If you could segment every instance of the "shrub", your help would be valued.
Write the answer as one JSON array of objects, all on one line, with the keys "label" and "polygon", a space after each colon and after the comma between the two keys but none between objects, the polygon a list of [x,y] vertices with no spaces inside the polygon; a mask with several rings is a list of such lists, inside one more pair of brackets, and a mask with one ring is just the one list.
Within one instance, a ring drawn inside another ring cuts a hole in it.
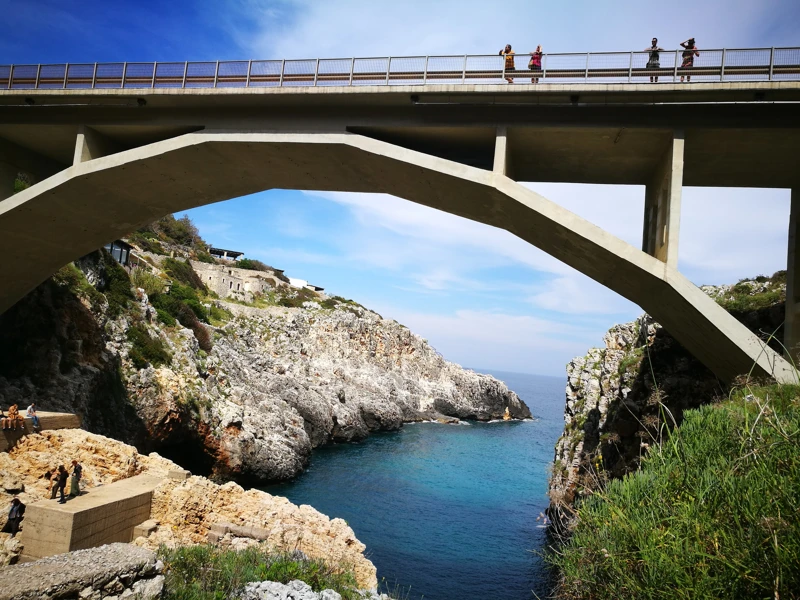
[{"label": "shrub", "polygon": [[143,369],[150,363],[155,367],[167,364],[171,361],[171,357],[169,353],[165,348],[163,342],[160,338],[152,338],[144,325],[134,325],[127,330],[127,338],[132,344],[129,356],[137,369]]},{"label": "shrub", "polygon": [[159,255],[165,255],[166,252],[156,236],[151,232],[144,232],[138,231],[124,237],[128,242],[139,247],[144,251]]},{"label": "shrub", "polygon": [[258,260],[246,258],[236,261],[235,265],[237,268],[260,271],[269,271],[273,270],[273,268]]},{"label": "shrub", "polygon": [[162,261],[162,269],[166,271],[172,278],[196,290],[206,291],[206,287],[203,283],[199,275],[195,272],[190,263],[186,260],[181,261],[171,258],[167,258]]},{"label": "shrub", "polygon": [[15,194],[20,192],[26,189],[32,185],[31,179],[25,174],[19,173],[16,177],[13,184],[13,193]]},{"label": "shrub", "polygon": [[267,580],[287,583],[296,579],[304,580],[316,593],[328,588],[338,592],[344,600],[361,600],[354,573],[349,565],[333,565],[318,559],[307,559],[293,554],[268,552],[258,548],[250,548],[243,550],[223,550],[213,546],[200,545],[171,549],[160,547],[159,554],[167,569],[163,598],[167,600],[212,600],[236,597],[236,593],[247,583]]},{"label": "shrub", "polygon": [[135,268],[131,270],[130,278],[134,287],[143,289],[148,296],[151,297],[163,291],[164,287],[164,281],[157,275],[153,273],[148,269],[140,268]]},{"label": "shrub", "polygon": [[61,287],[69,290],[74,294],[87,298],[94,306],[103,302],[103,295],[99,292],[89,283],[84,274],[74,263],[70,263],[57,271],[53,276],[53,280]]},{"label": "shrub", "polygon": [[655,598],[796,598],[800,585],[800,493],[800,452],[796,451],[800,435],[800,388],[794,385],[740,391],[731,401],[685,412],[683,424],[643,461],[642,470],[622,480],[616,480],[579,507],[577,523],[570,541],[548,559],[561,571],[560,596],[568,598]]},{"label": "shrub", "polygon": [[164,324],[171,327],[176,325],[177,323],[176,319],[168,312],[162,309],[158,308],[156,310],[159,321]]},{"label": "shrub", "polygon": [[213,324],[226,322],[233,318],[233,314],[228,310],[224,308],[220,307],[215,304],[212,304],[209,311],[209,319]]},{"label": "shrub", "polygon": [[115,261],[105,249],[100,250],[105,273],[105,282],[104,287],[99,290],[105,295],[109,305],[109,314],[113,317],[119,316],[126,310],[130,302],[134,300],[134,295],[132,290],[130,278],[124,268]]}]

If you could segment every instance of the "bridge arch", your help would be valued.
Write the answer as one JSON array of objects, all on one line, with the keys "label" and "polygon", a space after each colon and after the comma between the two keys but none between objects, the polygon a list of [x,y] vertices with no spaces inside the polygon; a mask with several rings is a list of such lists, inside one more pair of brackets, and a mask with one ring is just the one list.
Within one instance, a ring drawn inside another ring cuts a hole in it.
[{"label": "bridge arch", "polygon": [[0,272],[4,283],[0,291],[0,313],[7,309],[63,265],[166,214],[274,188],[305,190],[385,193],[509,231],[585,274],[642,307],[724,381],[749,370],[787,382],[797,380],[794,368],[683,276],[670,262],[663,262],[634,247],[505,176],[502,170],[483,170],[352,133],[280,133],[220,130],[204,130],[88,161],[78,163],[0,203]]}]

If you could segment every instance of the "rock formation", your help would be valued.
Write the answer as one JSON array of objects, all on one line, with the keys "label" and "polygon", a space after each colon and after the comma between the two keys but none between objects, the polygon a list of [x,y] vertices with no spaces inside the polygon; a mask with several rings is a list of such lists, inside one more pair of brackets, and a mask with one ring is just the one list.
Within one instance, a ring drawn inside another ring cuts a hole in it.
[{"label": "rock formation", "polygon": [[[377,584],[375,567],[362,555],[366,547],[357,540],[351,528],[342,519],[330,519],[309,506],[296,506],[286,499],[255,490],[246,490],[232,482],[220,486],[199,475],[184,480],[168,478],[168,472],[179,468],[176,464],[155,454],[144,456],[127,444],[81,430],[59,430],[28,436],[8,453],[0,453],[0,482],[13,481],[20,499],[27,504],[46,498],[47,482],[41,477],[48,468],[77,459],[83,466],[83,483],[89,488],[145,473],[163,477],[163,481],[154,491],[150,518],[159,524],[153,534],[135,539],[137,545],[154,550],[161,544],[171,546],[206,543],[211,525],[221,522],[267,530],[269,534],[263,543],[277,551],[301,551],[310,557],[328,560],[333,564],[352,564],[359,585],[372,590]],[[18,541],[0,533],[0,548],[9,546],[0,556],[3,565],[11,562],[20,551]],[[7,506],[12,494],[3,491],[0,495],[0,505]],[[225,540],[242,545],[258,542],[251,540]]]},{"label": "rock formation", "polygon": [[[326,301],[311,292],[302,306],[281,306],[274,300],[297,294],[281,283],[272,295],[274,303],[247,306],[204,297],[205,308],[197,304],[193,308],[225,316],[211,324],[189,329],[177,324],[165,325],[142,288],[124,309],[111,310],[118,267],[98,252],[75,263],[82,269],[57,273],[0,318],[0,405],[34,398],[41,409],[79,413],[86,429],[129,442],[144,452],[156,450],[197,473],[244,482],[291,479],[308,464],[312,449],[326,443],[361,440],[372,431],[399,429],[403,423],[440,417],[486,420],[501,418],[507,409],[513,418],[530,418],[528,407],[501,382],[446,361],[421,338],[399,324],[349,301]],[[164,347],[169,359],[157,368],[132,356],[131,330],[135,326],[140,335]],[[201,350],[197,334],[208,336],[207,351]]]},{"label": "rock formation", "polygon": [[[575,502],[601,488],[610,479],[620,478],[638,468],[641,458],[653,444],[660,443],[670,429],[681,422],[684,411],[711,402],[727,393],[729,385],[721,382],[647,314],[633,322],[615,326],[604,336],[604,348],[590,349],[586,356],[573,359],[567,366],[565,429],[556,446],[549,492],[551,503],[549,511],[553,526],[558,530],[568,529]],[[733,315],[779,351],[784,310],[785,286],[783,272],[775,276],[723,286],[702,286],[703,291],[726,307]]]}]

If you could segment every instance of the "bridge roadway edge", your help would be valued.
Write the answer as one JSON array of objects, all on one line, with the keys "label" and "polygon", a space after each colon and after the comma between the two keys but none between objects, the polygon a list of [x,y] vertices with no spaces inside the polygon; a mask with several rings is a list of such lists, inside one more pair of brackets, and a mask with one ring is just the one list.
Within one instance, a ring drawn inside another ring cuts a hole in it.
[{"label": "bridge roadway edge", "polygon": [[75,165],[0,203],[0,251],[6,259],[0,266],[0,277],[7,283],[0,292],[0,312],[4,311],[65,263],[166,214],[271,188],[386,193],[509,231],[636,303],[658,320],[674,337],[724,381],[750,371],[769,374],[782,382],[796,381],[796,373],[788,363],[673,268],[639,250],[505,176],[350,133],[263,133],[208,130],[192,133]]}]

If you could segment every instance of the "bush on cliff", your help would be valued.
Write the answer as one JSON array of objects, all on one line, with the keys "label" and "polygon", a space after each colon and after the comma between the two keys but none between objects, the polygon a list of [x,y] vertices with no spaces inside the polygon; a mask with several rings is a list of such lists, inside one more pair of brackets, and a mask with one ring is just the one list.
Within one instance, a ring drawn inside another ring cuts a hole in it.
[{"label": "bush on cliff", "polygon": [[146,368],[150,363],[154,368],[171,362],[171,356],[164,346],[163,341],[159,338],[151,337],[146,328],[142,325],[134,325],[127,330],[127,339],[132,343],[132,347],[129,353],[129,357],[132,361],[137,369],[141,369]]},{"label": "bush on cliff", "polygon": [[270,553],[258,548],[251,548],[239,551],[223,550],[213,546],[201,545],[171,549],[161,547],[159,554],[167,570],[163,599],[168,600],[212,600],[237,597],[236,593],[248,582],[275,581],[286,583],[296,579],[305,581],[316,593],[328,588],[338,592],[344,600],[363,600],[358,592],[355,576],[346,565],[331,565],[324,561],[290,554]]},{"label": "bush on cliff", "polygon": [[194,270],[191,265],[187,260],[181,261],[171,258],[167,258],[162,261],[161,265],[164,271],[168,273],[172,278],[191,288],[204,292],[208,291],[199,275]]},{"label": "bush on cliff", "polygon": [[577,523],[568,543],[549,558],[561,572],[560,598],[614,599],[619,598],[798,598],[800,587],[800,442],[800,388],[794,385],[740,390],[730,401],[685,412],[683,424],[644,460],[641,471],[611,483],[579,507]]}]

